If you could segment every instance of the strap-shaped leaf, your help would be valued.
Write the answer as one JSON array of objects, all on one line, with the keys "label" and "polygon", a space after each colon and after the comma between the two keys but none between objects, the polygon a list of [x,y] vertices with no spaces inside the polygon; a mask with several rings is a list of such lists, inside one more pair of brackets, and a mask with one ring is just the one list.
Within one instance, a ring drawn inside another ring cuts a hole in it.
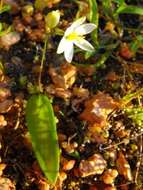
[{"label": "strap-shaped leaf", "polygon": [[28,101],[26,108],[26,119],[31,138],[33,147],[36,157],[43,172],[48,179],[50,183],[55,183],[58,175],[59,169],[59,150],[57,132],[56,127],[56,123],[54,114],[51,103],[50,102],[47,96],[40,94],[36,95],[32,95],[30,99]]},{"label": "strap-shaped leaf", "polygon": [[[96,0],[88,0],[90,9],[89,16],[89,18],[90,22],[95,24],[96,25],[96,29],[92,32],[91,37],[94,43],[94,44],[96,47],[97,48],[99,44],[98,43],[98,29],[99,19],[98,6]],[[93,52],[86,52],[85,54],[85,58],[87,59],[93,55],[95,53]]]},{"label": "strap-shaped leaf", "polygon": [[98,27],[99,17],[98,8],[96,0],[89,0],[90,10],[90,16],[89,14],[90,18],[90,22],[94,23],[96,25],[96,29],[92,32],[92,38],[95,44],[97,45],[98,43]]},{"label": "strap-shaped leaf", "polygon": [[122,6],[121,6],[117,9],[115,14],[117,14],[115,15],[123,13],[126,14],[136,14],[143,15],[143,8],[138,6],[128,5],[124,5]]}]

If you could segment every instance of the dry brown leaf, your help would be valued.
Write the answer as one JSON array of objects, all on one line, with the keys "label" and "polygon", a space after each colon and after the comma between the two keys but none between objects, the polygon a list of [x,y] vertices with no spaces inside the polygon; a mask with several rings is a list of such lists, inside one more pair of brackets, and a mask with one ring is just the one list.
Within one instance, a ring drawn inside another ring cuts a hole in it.
[{"label": "dry brown leaf", "polygon": [[89,190],[117,190],[115,186],[111,185],[106,185],[101,182],[102,183],[98,182],[97,184],[90,187]]},{"label": "dry brown leaf", "polygon": [[85,107],[84,111],[80,114],[80,118],[87,121],[91,123],[96,123],[102,126],[104,126],[106,123],[107,118],[110,113],[116,108],[118,107],[118,103],[117,102],[113,100],[113,98],[108,95],[101,92],[100,92],[96,95],[95,95],[89,100],[85,102]]},{"label": "dry brown leaf", "polygon": [[128,66],[128,67],[130,71],[131,72],[141,74],[143,74],[143,63],[133,63]]},{"label": "dry brown leaf", "polygon": [[89,93],[88,89],[87,89],[80,87],[74,87],[73,90],[73,96],[75,96],[79,98],[86,99],[89,97]]},{"label": "dry brown leaf", "polygon": [[131,51],[129,45],[126,43],[124,43],[121,45],[120,52],[119,52],[122,57],[126,59],[130,59],[134,57],[134,52]]},{"label": "dry brown leaf", "polygon": [[[120,186],[120,190],[130,190],[130,188],[128,184],[125,184]],[[141,188],[141,190],[142,190],[142,189]]]},{"label": "dry brown leaf", "polygon": [[64,88],[65,90],[66,87],[64,78],[57,72],[55,68],[50,67],[48,71],[48,73],[50,76],[52,80],[52,81],[56,87],[60,88]]},{"label": "dry brown leaf", "polygon": [[109,187],[105,187],[104,190],[117,190],[117,188],[113,186],[107,186]]},{"label": "dry brown leaf", "polygon": [[107,140],[108,135],[107,134],[108,131],[103,129],[104,128],[100,128],[102,127],[96,123],[93,124],[89,125],[88,126],[88,130],[87,135],[89,139],[93,142],[100,143],[105,143]]},{"label": "dry brown leaf", "polygon": [[79,66],[78,69],[79,74],[86,75],[87,76],[91,76],[95,73],[96,69],[94,66],[90,65],[88,66]]},{"label": "dry brown leaf", "polygon": [[57,97],[64,98],[62,99],[67,99],[71,97],[71,92],[68,90],[66,90],[62,88],[57,88],[53,85],[49,85],[46,89],[46,91],[48,94],[55,95]]},{"label": "dry brown leaf", "polygon": [[13,104],[13,100],[8,100],[8,99],[0,103],[0,113],[4,113],[8,112],[11,108]]},{"label": "dry brown leaf", "polygon": [[74,166],[76,162],[75,160],[64,160],[63,164],[62,162],[63,166],[63,170],[66,171],[68,171],[72,169],[73,169]]},{"label": "dry brown leaf", "polygon": [[102,174],[104,170],[105,169],[107,164],[103,157],[99,154],[94,154],[94,155],[90,157],[86,160],[81,160],[79,167],[79,169],[81,173],[82,177],[86,177],[91,175]]},{"label": "dry brown leaf", "polygon": [[50,190],[50,186],[48,182],[46,181],[39,180],[41,181],[38,183],[38,186],[39,190]]},{"label": "dry brown leaf", "polygon": [[76,76],[77,70],[75,66],[68,64],[62,64],[60,68],[56,68],[56,69],[52,67],[50,67],[48,72],[51,78],[53,83],[54,83],[55,87],[66,89],[71,88],[74,83],[76,79]]},{"label": "dry brown leaf", "polygon": [[3,172],[3,171],[6,167],[6,164],[2,163],[0,163],[0,176],[2,176]]},{"label": "dry brown leaf", "polygon": [[116,163],[118,171],[120,175],[123,175],[126,180],[132,181],[132,175],[130,166],[123,153],[121,151],[118,153],[118,157]]},{"label": "dry brown leaf", "polygon": [[0,190],[14,190],[17,188],[15,186],[9,178],[1,177],[0,178]]},{"label": "dry brown leaf", "polygon": [[59,176],[56,183],[54,190],[62,190],[62,187],[64,182],[67,178],[67,174],[66,173],[62,171],[63,172],[59,172]]},{"label": "dry brown leaf", "polygon": [[9,47],[15,44],[20,41],[20,36],[18,32],[10,32],[0,37],[0,47],[2,47],[6,49],[7,49],[11,48]]},{"label": "dry brown leaf", "polygon": [[76,67],[70,64],[62,64],[61,67],[61,73],[65,81],[66,88],[68,88],[72,87],[72,86],[74,83],[76,79],[77,69]]},{"label": "dry brown leaf", "polygon": [[130,130],[126,130],[124,125],[121,121],[117,121],[119,122],[116,122],[116,124],[114,128],[114,132],[115,136],[121,138],[126,138],[124,137],[129,138],[130,132]]},{"label": "dry brown leaf", "polygon": [[0,128],[1,128],[7,125],[7,121],[6,121],[4,116],[2,115],[0,115]]},{"label": "dry brown leaf", "polygon": [[121,78],[113,71],[112,71],[108,73],[106,77],[106,80],[110,81],[114,81],[112,82],[119,80]]},{"label": "dry brown leaf", "polygon": [[0,102],[1,102],[5,100],[10,96],[11,96],[11,92],[10,91],[8,88],[0,87]]}]

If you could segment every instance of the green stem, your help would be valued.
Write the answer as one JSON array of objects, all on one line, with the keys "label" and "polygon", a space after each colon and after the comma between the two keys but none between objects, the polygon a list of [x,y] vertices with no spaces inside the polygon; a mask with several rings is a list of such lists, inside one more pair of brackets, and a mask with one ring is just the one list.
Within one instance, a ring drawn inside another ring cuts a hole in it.
[{"label": "green stem", "polygon": [[39,89],[41,93],[43,91],[42,86],[41,80],[42,78],[42,74],[45,58],[46,60],[46,55],[47,45],[48,39],[48,35],[46,35],[45,42],[44,41],[44,46],[42,54],[42,58],[40,67],[40,71],[38,81]]},{"label": "green stem", "polygon": [[130,102],[134,99],[139,97],[139,96],[143,95],[143,88],[141,88],[135,92],[132,93],[124,96],[121,100],[121,105],[124,107]]}]

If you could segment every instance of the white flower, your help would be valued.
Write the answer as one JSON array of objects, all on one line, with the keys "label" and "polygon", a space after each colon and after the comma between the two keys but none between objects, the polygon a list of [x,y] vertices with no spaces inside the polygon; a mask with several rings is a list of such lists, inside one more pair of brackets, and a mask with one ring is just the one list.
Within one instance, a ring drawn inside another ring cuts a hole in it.
[{"label": "white flower", "polygon": [[64,52],[65,59],[69,62],[71,62],[73,57],[74,51],[74,45],[75,45],[82,49],[86,51],[92,52],[94,49],[94,48],[88,41],[84,39],[84,35],[91,33],[96,27],[96,25],[92,23],[88,23],[84,24],[86,17],[81,17],[81,18],[77,20],[65,31],[64,35],[59,44],[57,51],[58,54],[60,54]]}]

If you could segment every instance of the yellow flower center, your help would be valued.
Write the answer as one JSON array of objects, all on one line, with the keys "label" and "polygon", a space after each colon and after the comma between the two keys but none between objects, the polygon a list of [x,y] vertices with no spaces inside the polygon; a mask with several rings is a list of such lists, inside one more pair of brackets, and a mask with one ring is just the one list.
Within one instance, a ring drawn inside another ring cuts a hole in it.
[{"label": "yellow flower center", "polygon": [[66,35],[66,38],[67,40],[71,41],[75,40],[79,40],[80,36],[75,32],[70,33],[67,37]]}]

